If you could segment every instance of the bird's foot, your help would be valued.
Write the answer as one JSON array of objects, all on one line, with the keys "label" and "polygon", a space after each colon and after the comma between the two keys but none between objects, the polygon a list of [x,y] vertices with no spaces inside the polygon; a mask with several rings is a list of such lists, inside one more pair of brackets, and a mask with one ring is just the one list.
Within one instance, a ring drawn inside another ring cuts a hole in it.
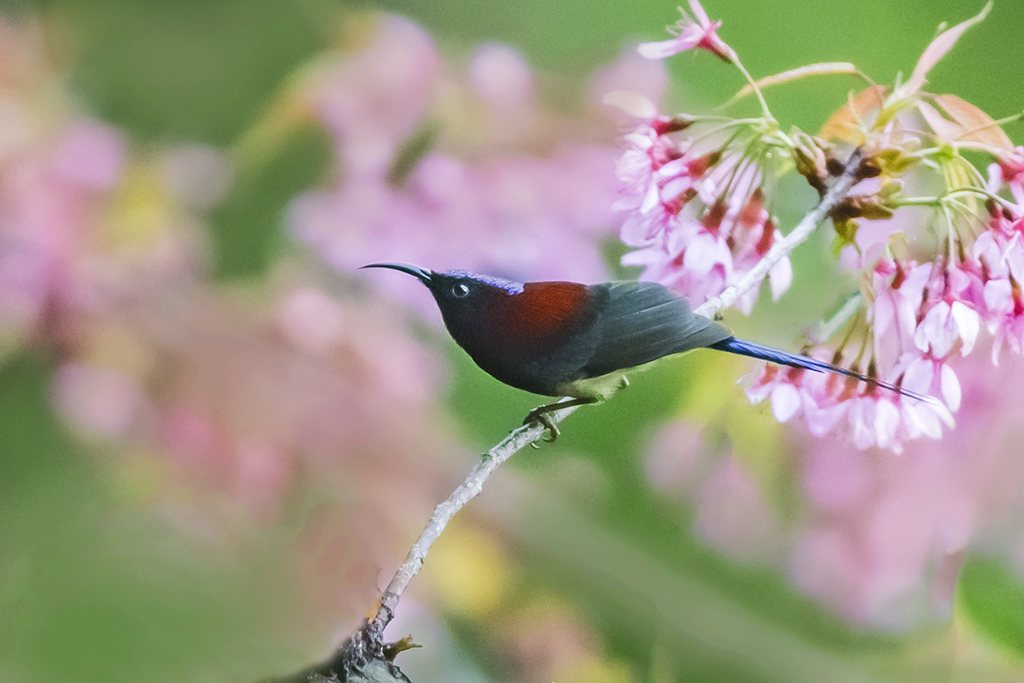
[{"label": "bird's foot", "polygon": [[542,439],[549,443],[554,442],[560,433],[554,421],[550,418],[550,414],[556,411],[571,407],[595,403],[597,399],[590,397],[576,397],[541,406],[531,411],[523,421],[523,425],[541,425],[547,434]]},{"label": "bird's foot", "polygon": [[551,443],[555,441],[560,433],[559,429],[550,419],[549,414],[551,410],[551,406],[542,406],[529,412],[522,424],[527,425],[540,424],[547,433],[542,437],[545,442]]}]

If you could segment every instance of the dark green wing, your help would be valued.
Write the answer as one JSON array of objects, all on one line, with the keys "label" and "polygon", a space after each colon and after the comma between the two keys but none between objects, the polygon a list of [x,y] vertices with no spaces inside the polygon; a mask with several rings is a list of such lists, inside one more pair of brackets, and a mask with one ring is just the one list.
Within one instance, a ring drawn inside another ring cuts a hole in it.
[{"label": "dark green wing", "polygon": [[707,318],[693,314],[688,303],[660,284],[649,282],[612,282],[593,286],[591,289],[601,312],[598,317],[596,349],[584,368],[585,377],[595,377],[644,364],[665,356],[711,345],[731,337],[731,332],[723,326]]}]

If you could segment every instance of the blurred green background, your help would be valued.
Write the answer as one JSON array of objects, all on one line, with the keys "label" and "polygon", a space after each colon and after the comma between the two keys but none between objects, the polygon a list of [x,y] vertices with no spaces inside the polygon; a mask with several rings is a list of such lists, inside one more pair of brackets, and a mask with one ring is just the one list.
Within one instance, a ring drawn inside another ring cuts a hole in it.
[{"label": "blurred green background", "polygon": [[[783,511],[792,496],[786,464],[757,454],[785,449],[787,435],[764,412],[746,408],[732,382],[744,369],[731,360],[689,357],[666,361],[609,404],[575,414],[557,445],[519,454],[509,466],[533,488],[524,494],[508,481],[484,492],[472,521],[441,540],[421,579],[443,596],[445,579],[429,575],[456,564],[487,571],[500,559],[502,604],[513,604],[524,629],[545,633],[554,614],[582,627],[598,644],[583,649],[600,653],[562,681],[743,681],[1024,680],[1024,583],[1005,563],[982,556],[967,561],[957,603],[982,642],[959,659],[961,634],[947,617],[908,633],[860,629],[799,594],[774,569],[730,559],[696,538],[693,511],[652,491],[640,461],[658,425],[683,412],[729,424],[732,453],[758,473]],[[280,635],[295,616],[273,550],[288,533],[275,526],[257,551],[212,562],[208,553],[183,544],[159,516],[136,516],[94,462],[101,447],[80,444],[53,414],[48,397],[58,359],[31,349],[0,359],[0,681],[49,681],[185,681],[250,680],[291,670],[323,654],[322,644],[351,626],[345,622],[321,633],[311,649]],[[617,1],[484,3],[467,0],[405,1],[378,4],[264,0],[93,1],[5,2],[2,11],[40,13],[58,41],[57,60],[70,67],[70,86],[93,115],[126,130],[138,148],[193,141],[233,150],[301,66],[336,41],[345,13],[383,10],[404,14],[427,29],[443,53],[464,54],[480,41],[502,41],[522,51],[532,65],[571,81],[582,80],[633,41],[658,39],[677,16],[675,1],[627,3]],[[941,21],[958,22],[978,12],[980,3],[876,0],[844,3],[737,0],[705,6],[756,77],[819,61],[852,61],[879,83],[909,72]],[[210,215],[213,272],[222,286],[258,299],[275,258],[296,249],[282,229],[287,201],[322,180],[332,158],[328,138],[318,131],[302,128],[239,170],[230,194]],[[1024,108],[1024,2],[1000,0],[985,23],[969,32],[930,76],[931,91],[956,93],[1000,119]],[[490,608],[468,609],[455,597],[430,603],[451,641],[412,633],[427,646],[400,659],[414,680],[509,680],[508,630]],[[457,432],[476,451],[495,443],[536,400],[489,380],[449,343],[427,335],[450,355],[447,405]],[[791,84],[772,104],[779,120],[815,130],[854,84],[838,77]],[[674,104],[696,109],[725,100],[743,84],[727,69],[697,68],[691,54],[670,62]],[[798,287],[776,307],[733,325],[772,341],[820,316],[820,292]],[[828,260],[806,249],[795,265],[808,278],[825,277]],[[784,219],[799,215],[802,205],[777,207]],[[1024,125],[1007,128],[1015,142],[1024,142]],[[407,521],[410,544],[421,521]]]}]

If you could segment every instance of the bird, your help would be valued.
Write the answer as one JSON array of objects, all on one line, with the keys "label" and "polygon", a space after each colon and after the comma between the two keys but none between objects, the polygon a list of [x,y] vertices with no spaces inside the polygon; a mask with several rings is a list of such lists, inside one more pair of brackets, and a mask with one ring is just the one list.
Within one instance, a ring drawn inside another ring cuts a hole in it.
[{"label": "bird", "polygon": [[435,271],[402,263],[373,263],[360,267],[397,270],[417,278],[432,293],[449,334],[480,368],[502,383],[539,395],[569,398],[537,407],[528,414],[523,424],[540,424],[546,429],[546,441],[553,441],[560,433],[548,416],[553,410],[603,401],[628,384],[625,372],[664,357],[704,347],[804,370],[838,374],[918,400],[929,401],[929,397],[825,361],[736,338],[728,328],[712,319],[692,312],[689,302],[659,283],[646,281],[617,281],[588,285],[572,282],[518,282],[461,270]]}]

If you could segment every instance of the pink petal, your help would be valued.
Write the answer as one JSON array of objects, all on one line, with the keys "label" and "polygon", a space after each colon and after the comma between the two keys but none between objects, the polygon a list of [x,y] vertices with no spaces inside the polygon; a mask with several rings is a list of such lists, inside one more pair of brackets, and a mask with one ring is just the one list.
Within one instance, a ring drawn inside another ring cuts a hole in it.
[{"label": "pink petal", "polygon": [[688,5],[689,3],[690,8],[701,27],[706,27],[711,23],[707,14],[698,0],[689,0]]},{"label": "pink petal", "polygon": [[955,412],[959,410],[961,403],[961,389],[960,384],[953,369],[948,364],[942,363],[940,373],[940,386],[943,399],[950,411]]},{"label": "pink petal", "polygon": [[951,307],[951,314],[957,327],[959,335],[963,343],[961,351],[961,355],[967,355],[972,350],[977,338],[980,328],[980,318],[978,312],[959,301],[955,301]]},{"label": "pink petal", "polygon": [[913,405],[906,405],[903,410],[905,423],[908,429],[908,433],[911,438],[916,438],[923,435],[933,439],[937,439],[941,437],[941,426],[934,412],[924,407]]},{"label": "pink petal", "polygon": [[[657,108],[650,99],[633,91],[621,90],[610,90],[600,98],[601,103],[618,109],[633,118],[640,119],[653,119],[658,113]],[[624,136],[628,143],[630,135]],[[650,148],[650,143],[646,146]]]},{"label": "pink petal", "polygon": [[973,250],[973,256],[977,259],[983,258],[987,261],[990,268],[994,267],[999,260],[1000,256],[999,248],[995,241],[995,233],[991,230],[987,230],[977,237]]},{"label": "pink petal", "polygon": [[924,394],[929,394],[933,384],[935,367],[933,361],[924,357],[918,357],[909,364],[905,373],[902,386],[909,390]]},{"label": "pink petal", "polygon": [[689,40],[681,40],[681,37],[674,37],[664,41],[648,42],[637,45],[637,52],[642,56],[648,59],[663,59],[693,48],[695,43]]},{"label": "pink petal", "polygon": [[1004,253],[1003,258],[1011,274],[1019,281],[1024,280],[1024,245],[1021,241],[1019,232],[1015,232]]},{"label": "pink petal", "polygon": [[998,279],[985,282],[983,294],[986,306],[991,311],[1000,312],[1012,310],[1013,305],[1012,298],[1012,287],[1008,279]]},{"label": "pink petal", "polygon": [[684,255],[684,267],[698,275],[704,275],[708,273],[718,264],[726,265],[729,273],[732,269],[732,257],[731,252],[723,242],[708,234],[700,235],[691,242]]},{"label": "pink petal", "polygon": [[771,392],[771,406],[773,415],[778,422],[785,423],[798,413],[802,403],[800,393],[794,385],[787,383],[781,383]]},{"label": "pink petal", "polygon": [[846,413],[849,407],[850,401],[845,401],[834,405],[823,408],[811,409],[805,408],[805,416],[808,429],[814,436],[821,437],[832,431],[840,420]]},{"label": "pink petal", "polygon": [[950,305],[944,302],[939,302],[930,309],[915,331],[914,340],[917,348],[924,352],[931,351],[934,356],[942,358],[946,356],[952,348],[955,338],[947,324],[950,313]]},{"label": "pink petal", "polygon": [[879,447],[886,448],[893,446],[896,440],[896,433],[901,421],[900,411],[893,403],[887,400],[879,400],[876,404],[875,429],[876,431],[876,442]]},{"label": "pink petal", "polygon": [[848,413],[850,424],[852,428],[852,439],[857,448],[864,449],[875,445],[876,440],[875,423],[876,413],[873,402],[867,400],[855,400]]},{"label": "pink petal", "polygon": [[873,307],[868,310],[869,315],[874,324],[874,331],[876,340],[885,337],[895,320],[895,306],[891,294],[891,290],[880,288],[876,277],[875,289],[879,294],[876,298]]},{"label": "pink petal", "polygon": [[652,179],[648,186],[640,207],[640,213],[645,214],[650,213],[655,207],[659,206],[660,202],[659,190],[656,182]]},{"label": "pink petal", "polygon": [[983,20],[993,5],[989,1],[979,14],[939,34],[927,47],[916,65],[911,77],[902,89],[905,95],[912,95],[918,92],[926,81],[926,77],[931,68],[946,55],[949,50],[955,45],[966,30]]},{"label": "pink petal", "polygon": [[772,294],[773,300],[777,301],[790,287],[793,277],[793,273],[791,263],[788,257],[779,260],[769,273],[769,282]]}]

